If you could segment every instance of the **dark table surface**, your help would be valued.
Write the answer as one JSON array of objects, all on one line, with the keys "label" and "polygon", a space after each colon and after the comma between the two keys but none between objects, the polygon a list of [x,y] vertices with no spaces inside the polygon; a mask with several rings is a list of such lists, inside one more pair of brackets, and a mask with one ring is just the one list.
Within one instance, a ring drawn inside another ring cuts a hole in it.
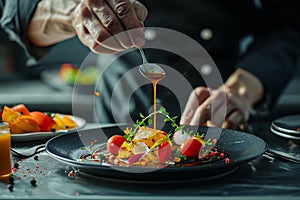
[{"label": "dark table surface", "polygon": [[[38,153],[38,158],[33,156],[26,159],[22,159],[15,156],[12,157],[13,163],[19,163],[19,169],[13,173],[14,183],[13,191],[8,191],[6,183],[0,183],[0,199],[38,199],[36,198],[73,199],[77,198],[84,199],[284,199],[282,198],[296,199],[300,199],[300,162],[296,163],[275,156],[263,155],[251,161],[241,165],[231,173],[218,178],[207,180],[200,180],[182,181],[171,183],[155,183],[118,181],[89,176],[75,171],[74,176],[69,176],[73,168],[50,157],[46,152]],[[278,150],[293,155],[298,160],[300,156],[300,147],[299,143],[281,138],[271,133],[269,129],[270,123],[269,121],[253,123],[253,133],[266,140],[270,149]],[[36,186],[32,186],[30,182],[34,177],[37,183]],[[13,146],[19,147],[27,144],[14,143]],[[88,124],[87,128],[94,125]]]}]

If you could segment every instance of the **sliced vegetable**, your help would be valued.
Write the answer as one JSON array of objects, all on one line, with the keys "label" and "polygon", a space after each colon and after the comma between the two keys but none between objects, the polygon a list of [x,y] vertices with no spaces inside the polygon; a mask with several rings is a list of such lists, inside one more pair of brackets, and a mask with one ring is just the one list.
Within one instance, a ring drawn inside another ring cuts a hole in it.
[{"label": "sliced vegetable", "polygon": [[22,115],[14,120],[14,121],[10,123],[10,130],[12,134],[28,133],[31,132],[38,132],[40,131],[40,127],[37,121],[33,119],[33,117],[25,115]]},{"label": "sliced vegetable", "polygon": [[107,143],[107,148],[111,154],[117,155],[120,149],[120,148],[125,140],[126,140],[123,136],[119,135],[115,135],[111,137],[110,137]]},{"label": "sliced vegetable", "polygon": [[29,113],[33,118],[34,119],[37,121],[40,127],[41,131],[51,131],[51,129],[56,123],[52,118],[52,117],[42,112],[37,111],[33,111]]},{"label": "sliced vegetable", "polygon": [[70,115],[65,115],[65,116],[61,118],[61,120],[64,124],[64,126],[66,129],[71,128],[73,128],[77,126],[77,125],[73,119],[72,119]]},{"label": "sliced vegetable", "polygon": [[4,109],[2,115],[2,121],[9,123],[10,123],[17,118],[21,116],[20,112],[13,110],[10,108],[6,106],[4,106]]},{"label": "sliced vegetable", "polygon": [[170,161],[172,157],[172,148],[169,142],[164,142],[160,144],[158,151],[159,160],[161,164],[165,164],[166,161]]},{"label": "sliced vegetable", "polygon": [[11,109],[15,111],[19,112],[23,115],[29,115],[30,112],[27,107],[23,104],[20,104],[13,106]]},{"label": "sliced vegetable", "polygon": [[137,153],[139,154],[135,154],[130,157],[129,156],[128,163],[129,165],[133,165],[135,162],[139,161],[139,159],[145,154],[143,153]]},{"label": "sliced vegetable", "polygon": [[199,155],[199,153],[202,147],[202,143],[199,138],[195,137],[192,137],[184,142],[180,147],[181,154],[185,155],[187,157],[198,157]]}]

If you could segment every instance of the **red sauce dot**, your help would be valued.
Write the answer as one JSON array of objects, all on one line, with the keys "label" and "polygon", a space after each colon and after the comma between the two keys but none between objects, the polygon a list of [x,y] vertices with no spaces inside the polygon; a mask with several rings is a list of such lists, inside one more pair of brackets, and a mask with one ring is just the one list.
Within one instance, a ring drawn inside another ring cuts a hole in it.
[{"label": "red sauce dot", "polygon": [[74,172],[72,171],[71,170],[68,174],[69,177],[74,177]]},{"label": "red sauce dot", "polygon": [[230,163],[230,159],[228,158],[226,158],[225,161],[225,163],[228,163],[226,164]]}]

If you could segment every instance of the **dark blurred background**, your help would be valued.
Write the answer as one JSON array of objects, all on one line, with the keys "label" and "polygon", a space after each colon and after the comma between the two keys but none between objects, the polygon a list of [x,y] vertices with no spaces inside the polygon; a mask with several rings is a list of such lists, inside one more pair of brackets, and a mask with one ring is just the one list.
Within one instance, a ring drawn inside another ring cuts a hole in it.
[{"label": "dark blurred background", "polygon": [[[76,38],[71,39],[55,46],[46,57],[31,66],[26,66],[26,57],[20,47],[15,43],[11,42],[7,36],[0,29],[0,105],[13,105],[19,103],[25,103],[30,109],[34,109],[65,113],[72,113],[72,90],[59,90],[50,86],[41,80],[41,71],[51,68],[60,68],[62,63],[73,63],[79,65],[90,51],[80,43],[80,41]],[[300,113],[300,66],[298,69],[290,83],[276,105],[273,117],[296,113]],[[87,118],[88,121],[93,121],[94,117],[89,114],[83,114],[83,117]],[[88,109],[92,112],[91,105],[87,105]],[[84,105],[85,99],[84,94],[83,97],[82,95]],[[277,82],[281,80],[273,80]]]}]

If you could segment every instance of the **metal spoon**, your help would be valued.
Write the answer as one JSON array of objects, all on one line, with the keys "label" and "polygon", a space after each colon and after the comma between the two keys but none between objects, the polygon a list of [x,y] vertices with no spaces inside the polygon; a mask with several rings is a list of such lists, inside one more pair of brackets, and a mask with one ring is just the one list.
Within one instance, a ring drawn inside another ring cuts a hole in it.
[{"label": "metal spoon", "polygon": [[157,64],[153,63],[149,63],[147,60],[143,50],[141,49],[139,49],[140,52],[142,57],[143,63],[143,64],[139,66],[139,70],[142,75],[146,78],[150,80],[150,81],[157,82],[165,78],[166,74],[166,73],[162,67]]}]

